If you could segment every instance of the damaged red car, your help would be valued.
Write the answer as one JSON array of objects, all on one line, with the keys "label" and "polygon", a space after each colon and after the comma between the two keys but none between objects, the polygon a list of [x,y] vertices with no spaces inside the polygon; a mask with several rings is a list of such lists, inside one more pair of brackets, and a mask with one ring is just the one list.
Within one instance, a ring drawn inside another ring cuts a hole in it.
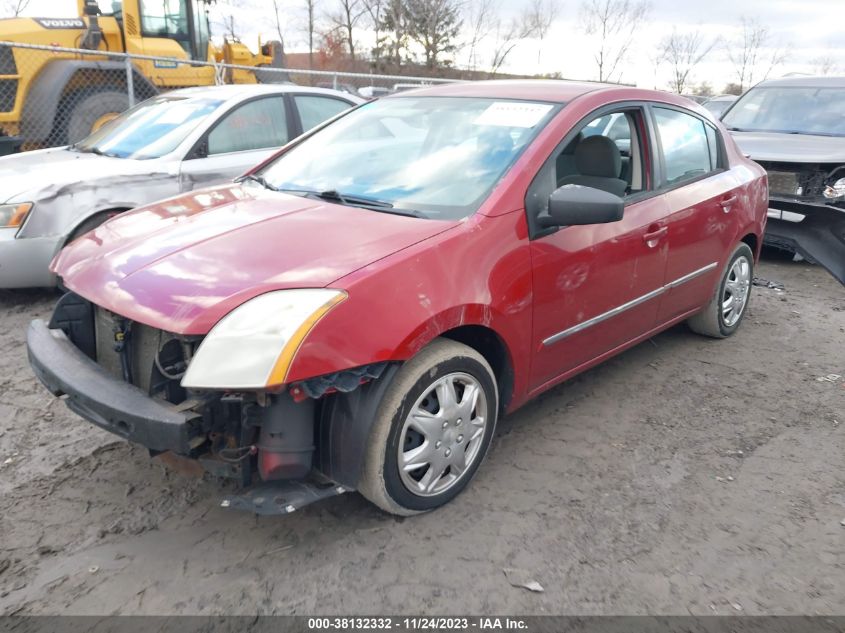
[{"label": "damaged red car", "polygon": [[728,134],[705,110],[678,96],[632,88],[550,81],[465,83],[406,92],[362,105],[292,143],[235,183],[186,194],[121,215],[67,246],[52,264],[69,292],[61,298],[49,323],[34,321],[27,332],[30,362],[40,380],[84,419],[151,450],[196,461],[213,474],[236,478],[242,487],[222,504],[265,514],[286,513],[323,498],[355,489],[385,511],[406,515],[433,509],[458,496],[477,472],[494,436],[497,420],[547,389],[683,320],[696,332],[719,339],[733,334],[743,321],[766,220],[768,197],[764,170],[740,154]]}]

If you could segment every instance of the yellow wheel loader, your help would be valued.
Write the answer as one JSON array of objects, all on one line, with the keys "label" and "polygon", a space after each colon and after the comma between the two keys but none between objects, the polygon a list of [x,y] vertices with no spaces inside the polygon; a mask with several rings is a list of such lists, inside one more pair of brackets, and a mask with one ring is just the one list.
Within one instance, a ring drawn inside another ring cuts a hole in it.
[{"label": "yellow wheel loader", "polygon": [[[255,56],[242,42],[227,40],[221,49],[210,41],[208,6],[212,0],[78,0],[78,18],[19,18],[0,20],[0,154],[13,151],[23,145],[24,149],[75,143],[130,106],[130,93],[139,101],[169,89],[225,83],[279,82],[288,79],[279,73],[262,72],[261,67],[284,67],[284,50],[279,42],[259,43],[260,52]],[[16,47],[2,42],[79,49],[87,53]],[[230,69],[221,77],[214,65],[203,65],[196,62],[213,62],[252,67],[248,69]],[[157,60],[103,56],[102,52],[123,53],[162,58]]]}]

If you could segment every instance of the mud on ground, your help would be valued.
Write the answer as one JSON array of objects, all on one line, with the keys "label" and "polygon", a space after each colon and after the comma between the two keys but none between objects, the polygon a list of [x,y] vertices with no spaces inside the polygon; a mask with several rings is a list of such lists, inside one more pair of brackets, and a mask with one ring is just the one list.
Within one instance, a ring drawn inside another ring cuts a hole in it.
[{"label": "mud on ground", "polygon": [[[28,320],[48,315],[56,295],[43,292],[0,292],[0,613],[51,614],[462,614],[466,613],[579,614],[845,614],[845,379],[818,380],[819,376],[845,373],[845,289],[822,270],[809,265],[765,260],[757,275],[784,283],[785,291],[757,287],[741,332],[728,341],[705,340],[678,326],[556,389],[501,422],[490,455],[468,490],[450,505],[434,513],[402,520],[383,514],[354,493],[335,498],[285,517],[256,517],[219,508],[223,484],[211,479],[194,481],[168,471],[145,453],[80,420],[38,386],[26,363],[23,341]],[[546,590],[537,594],[510,585],[502,569],[519,568]]]}]

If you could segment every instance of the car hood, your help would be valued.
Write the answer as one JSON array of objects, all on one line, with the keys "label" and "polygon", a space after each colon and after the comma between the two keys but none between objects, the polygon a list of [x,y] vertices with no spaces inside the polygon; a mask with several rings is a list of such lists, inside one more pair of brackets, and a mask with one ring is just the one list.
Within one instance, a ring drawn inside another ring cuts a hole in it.
[{"label": "car hood", "polygon": [[0,158],[0,201],[36,202],[45,195],[52,194],[66,187],[101,179],[152,173],[160,169],[160,163],[156,161],[143,161],[110,157],[73,151],[66,148],[55,148],[16,154]]},{"label": "car hood", "polygon": [[358,269],[453,227],[459,223],[400,216],[269,191],[257,186],[229,184],[170,199],[118,216],[69,245],[57,256],[51,267],[72,291],[117,314],[166,331],[183,334],[205,334],[222,316],[248,299],[268,291],[291,288],[324,287]]},{"label": "car hood", "polygon": [[758,132],[731,132],[732,136],[743,153],[748,154],[753,160],[760,161],[804,163],[845,163],[845,138],[841,137],[819,136],[814,135]]}]

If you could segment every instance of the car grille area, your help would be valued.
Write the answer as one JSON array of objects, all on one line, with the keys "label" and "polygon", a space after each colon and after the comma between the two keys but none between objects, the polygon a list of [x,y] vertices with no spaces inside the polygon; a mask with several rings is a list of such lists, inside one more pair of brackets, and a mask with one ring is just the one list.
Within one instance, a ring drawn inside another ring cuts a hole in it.
[{"label": "car grille area", "polygon": [[184,374],[192,349],[192,344],[170,333],[136,322],[130,321],[97,306],[93,306],[96,361],[116,377],[129,382],[151,395],[161,395],[169,400],[182,391],[178,384]]},{"label": "car grille area", "polygon": [[131,321],[93,304],[73,293],[68,293],[59,300],[49,325],[51,329],[62,329],[73,344],[117,379],[129,382],[149,395],[177,404],[185,400],[187,394],[180,385],[181,379],[194,352],[200,341],[200,337],[182,337],[139,323]]}]

